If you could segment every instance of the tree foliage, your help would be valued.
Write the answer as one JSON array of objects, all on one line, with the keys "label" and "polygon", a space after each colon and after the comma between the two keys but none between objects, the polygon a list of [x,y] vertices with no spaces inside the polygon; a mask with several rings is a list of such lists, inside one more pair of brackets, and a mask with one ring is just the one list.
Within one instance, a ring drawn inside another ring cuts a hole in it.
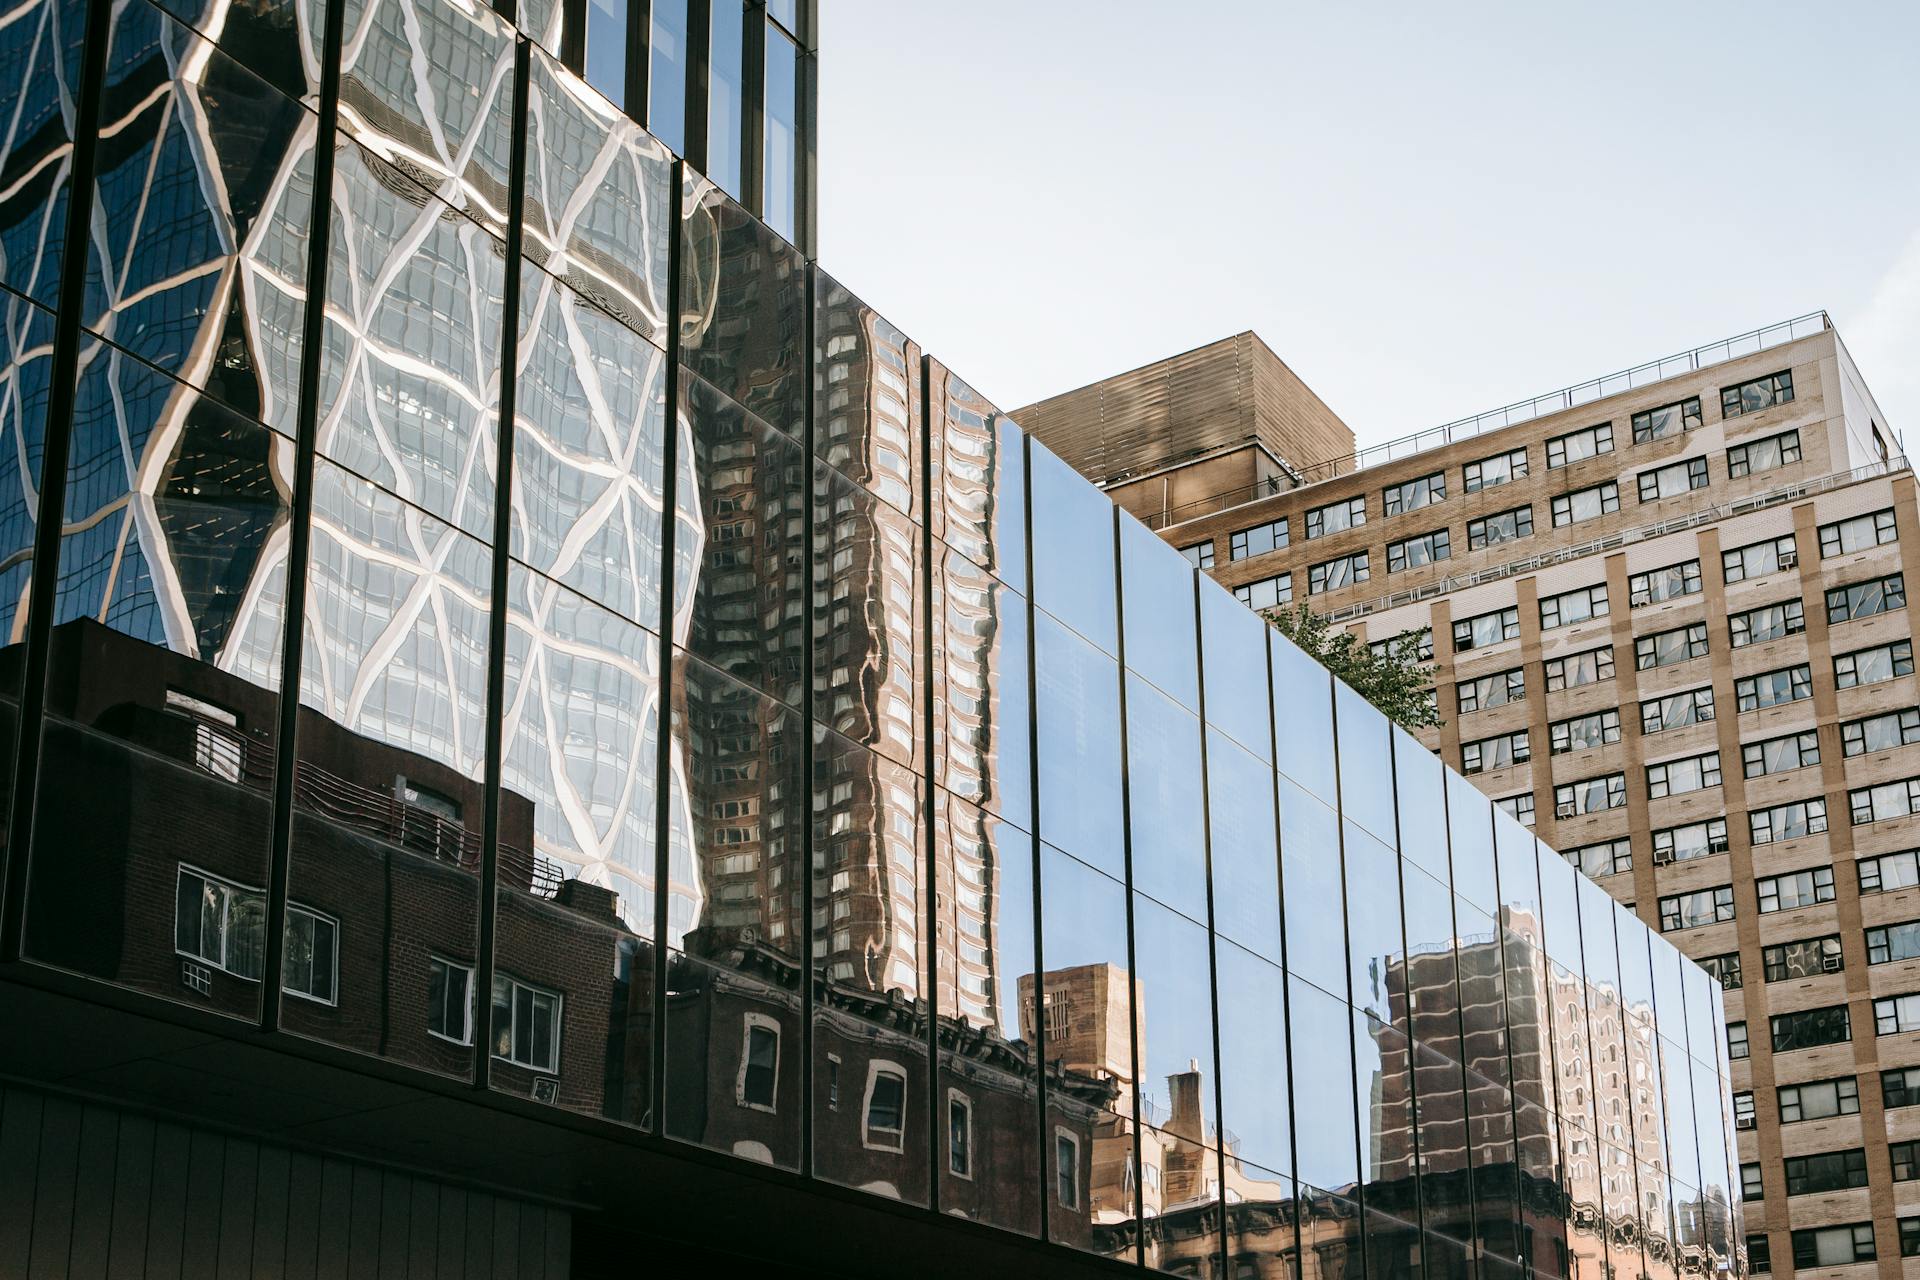
[{"label": "tree foliage", "polygon": [[1402,727],[1412,730],[1440,725],[1440,720],[1432,693],[1434,668],[1421,659],[1419,652],[1425,631],[1407,629],[1376,650],[1355,633],[1335,630],[1326,617],[1314,613],[1305,603],[1297,603],[1264,611],[1268,622]]}]

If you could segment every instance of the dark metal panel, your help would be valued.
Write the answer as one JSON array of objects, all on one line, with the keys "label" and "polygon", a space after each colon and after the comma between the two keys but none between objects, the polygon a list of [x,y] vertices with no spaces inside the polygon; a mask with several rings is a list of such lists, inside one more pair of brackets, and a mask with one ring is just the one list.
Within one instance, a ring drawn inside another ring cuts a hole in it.
[{"label": "dark metal panel", "polygon": [[107,1275],[113,1280],[137,1280],[145,1275],[157,1127],[153,1121],[138,1116],[122,1116],[118,1124]]},{"label": "dark metal panel", "polygon": [[319,1225],[315,1255],[315,1276],[331,1279],[344,1277],[348,1274],[349,1234],[352,1216],[353,1169],[345,1161],[326,1159],[321,1172]]},{"label": "dark metal panel", "polygon": [[322,1208],[323,1167],[320,1158],[296,1152],[290,1157],[287,1193],[286,1235],[284,1253],[284,1274],[288,1280],[307,1280],[316,1274]]},{"label": "dark metal panel", "polygon": [[382,1195],[382,1174],[377,1168],[361,1165],[350,1166],[351,1200],[347,1261],[348,1280],[371,1280],[378,1275],[381,1243]]},{"label": "dark metal panel", "polygon": [[262,1145],[259,1152],[253,1221],[252,1275],[262,1280],[269,1280],[284,1274],[288,1220],[291,1153],[281,1148]]},{"label": "dark metal panel", "polygon": [[150,1280],[180,1276],[190,1160],[191,1133],[186,1129],[174,1124],[159,1124],[156,1128],[152,1168],[152,1190],[146,1252],[146,1273]]},{"label": "dark metal panel", "polygon": [[218,1222],[218,1275],[221,1280],[244,1280],[253,1274],[252,1251],[260,1149],[256,1142],[229,1138],[226,1143],[221,1210]]},{"label": "dark metal panel", "polygon": [[516,1201],[502,1197],[495,1199],[492,1236],[492,1274],[495,1280],[514,1280],[518,1273],[521,1205]]},{"label": "dark metal panel", "polygon": [[180,1263],[182,1274],[195,1280],[215,1275],[218,1267],[219,1230],[226,1154],[226,1139],[220,1135],[202,1131],[191,1131],[188,1136],[189,1156],[183,1212]]},{"label": "dark metal panel", "polygon": [[413,1180],[402,1173],[387,1171],[382,1174],[382,1213],[379,1237],[378,1274],[382,1277],[405,1277],[410,1250],[410,1226]]},{"label": "dark metal panel", "polygon": [[443,1185],[439,1190],[437,1265],[437,1275],[445,1280],[455,1280],[465,1274],[466,1226],[469,1206],[467,1194],[461,1189]]},{"label": "dark metal panel", "polygon": [[121,1116],[118,1112],[97,1106],[87,1106],[82,1115],[73,1201],[71,1242],[68,1275],[77,1279],[103,1277],[107,1272]]},{"label": "dark metal panel", "polygon": [[0,1117],[0,1274],[12,1276],[26,1272],[34,1201],[34,1178],[38,1155],[43,1103],[40,1095],[15,1089],[7,1091]]},{"label": "dark metal panel", "polygon": [[27,1274],[31,1280],[58,1280],[67,1274],[73,1220],[75,1179],[83,1109],[77,1103],[49,1097],[43,1109],[34,1202],[31,1250]]},{"label": "dark metal panel", "polygon": [[466,1195],[466,1208],[464,1256],[459,1269],[451,1272],[443,1265],[441,1272],[443,1277],[450,1275],[465,1277],[491,1276],[491,1258],[494,1229],[494,1196],[485,1193],[471,1192]]},{"label": "dark metal panel", "polygon": [[545,1262],[544,1275],[547,1280],[569,1280],[571,1272],[572,1214],[566,1210],[549,1210],[547,1217]]},{"label": "dark metal panel", "polygon": [[520,1277],[538,1276],[542,1271],[545,1252],[545,1233],[547,1226],[547,1212],[538,1206],[524,1205],[520,1207],[519,1224],[518,1256],[513,1274]]},{"label": "dark metal panel", "polygon": [[437,1254],[441,1189],[433,1182],[417,1178],[413,1181],[409,1218],[409,1244],[406,1274],[416,1280],[433,1280],[437,1271]]}]

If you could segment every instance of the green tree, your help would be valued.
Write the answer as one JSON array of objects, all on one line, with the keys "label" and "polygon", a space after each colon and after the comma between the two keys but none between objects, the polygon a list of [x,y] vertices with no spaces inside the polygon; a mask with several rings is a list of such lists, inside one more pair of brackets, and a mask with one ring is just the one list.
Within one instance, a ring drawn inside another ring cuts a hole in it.
[{"label": "green tree", "polygon": [[1421,659],[1419,652],[1425,633],[1421,630],[1404,630],[1376,650],[1354,633],[1334,630],[1327,618],[1314,612],[1303,602],[1263,611],[1268,622],[1402,727],[1411,730],[1437,726],[1441,723],[1432,693],[1434,668]]}]

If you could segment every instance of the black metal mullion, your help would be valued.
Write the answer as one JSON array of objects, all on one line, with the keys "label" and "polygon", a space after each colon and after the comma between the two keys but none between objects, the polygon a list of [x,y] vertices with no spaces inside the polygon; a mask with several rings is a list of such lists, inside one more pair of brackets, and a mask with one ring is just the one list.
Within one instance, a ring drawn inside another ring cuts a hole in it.
[{"label": "black metal mullion", "polygon": [[756,0],[747,7],[744,23],[742,82],[742,138],[740,203],[757,216],[764,216],[764,130],[767,14],[763,0]]},{"label": "black metal mullion", "polygon": [[1039,832],[1042,797],[1039,782],[1039,749],[1036,618],[1032,592],[1034,565],[1030,451],[1024,434],[1020,438],[1023,485],[1022,501],[1025,597],[1023,603],[1027,634],[1026,655],[1029,815],[1033,830],[1028,835],[1031,872],[1034,953],[1031,1015],[1035,1029],[1034,1066],[1036,1071],[1039,1151],[1039,1232],[1041,1241],[1050,1241],[1050,1208],[1054,1179],[1048,1175],[1049,1162],[1054,1159],[1050,1129],[1045,993],[1043,872],[1044,860]]},{"label": "black metal mullion", "polygon": [[331,247],[333,178],[338,145],[337,124],[341,65],[343,60],[345,0],[332,0],[326,10],[320,70],[313,199],[310,215],[302,361],[298,393],[293,518],[290,528],[273,788],[272,827],[267,893],[260,1026],[269,1032],[278,1028],[282,1006],[283,944],[290,879],[292,833],[298,765],[299,694],[305,630],[305,590],[311,555],[311,510],[324,357],[326,284]]},{"label": "black metal mullion", "polygon": [[1134,1190],[1135,1254],[1138,1265],[1144,1265],[1144,1199],[1142,1163],[1144,1117],[1141,1108],[1140,1049],[1138,1042],[1138,1019],[1134,1004],[1139,985],[1130,976],[1138,972],[1135,939],[1134,883],[1130,794],[1130,753],[1126,751],[1128,714],[1125,656],[1124,585],[1121,579],[1118,507],[1113,508],[1110,521],[1112,578],[1115,585],[1114,619],[1116,627],[1115,663],[1120,715],[1122,844],[1124,872],[1123,890],[1127,937],[1127,969],[1129,976],[1129,1026],[1130,1066],[1134,1093],[1132,1110]]},{"label": "black metal mullion", "polygon": [[0,959],[15,960],[22,954],[33,812],[35,808],[58,561],[64,525],[67,455],[76,400],[82,312],[85,298],[100,101],[106,74],[112,22],[112,0],[87,0],[84,54],[68,171],[68,203],[42,453],[41,480],[29,591],[28,626],[16,723],[16,746],[6,858],[4,902],[0,904]]},{"label": "black metal mullion", "polygon": [[712,0],[688,0],[688,28],[685,54],[684,157],[700,172],[709,174],[711,151],[708,135],[712,44]]},{"label": "black metal mullion", "polygon": [[1224,1071],[1220,1029],[1220,994],[1218,949],[1221,943],[1216,926],[1212,848],[1204,640],[1204,631],[1196,569],[1189,570],[1188,583],[1193,599],[1193,631],[1195,643],[1200,764],[1200,788],[1209,962],[1210,1006],[1215,1084],[1215,1140],[1213,1153],[1220,1188],[1218,1262],[1221,1276],[1228,1275],[1228,1257],[1225,1189],[1227,1185],[1225,1165],[1226,1128],[1224,1122]]},{"label": "black metal mullion", "polygon": [[505,668],[510,567],[511,518],[521,283],[523,270],[523,227],[531,56],[529,41],[524,36],[515,40],[514,120],[519,122],[511,141],[499,394],[489,637],[485,747],[480,919],[475,968],[475,1088],[489,1087],[492,1035],[492,986],[497,957],[497,906],[504,724],[506,709]]},{"label": "black metal mullion", "polygon": [[[625,101],[623,105],[627,115],[651,129],[653,124],[649,117],[649,91],[651,71],[652,0],[634,0],[628,11],[625,60]],[[581,39],[584,43],[584,30]]]},{"label": "black metal mullion", "polygon": [[672,164],[668,206],[669,236],[666,328],[665,437],[662,472],[662,523],[657,644],[659,691],[656,730],[654,911],[653,915],[650,1065],[648,1125],[655,1134],[666,1133],[667,998],[669,974],[669,903],[672,881],[670,792],[672,776],[674,677],[673,626],[676,582],[675,565],[679,499],[677,488],[679,425],[681,411],[680,320],[685,228],[684,212],[685,164]]}]

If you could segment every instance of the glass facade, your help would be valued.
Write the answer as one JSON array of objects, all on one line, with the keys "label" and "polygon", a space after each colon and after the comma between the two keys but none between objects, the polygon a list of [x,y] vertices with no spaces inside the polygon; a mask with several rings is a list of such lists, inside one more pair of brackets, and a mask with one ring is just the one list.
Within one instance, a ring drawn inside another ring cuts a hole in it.
[{"label": "glass facade", "polygon": [[[28,802],[10,809],[6,911],[28,960],[432,1077],[561,1107],[623,1138],[643,1133],[1173,1274],[1436,1275],[1726,1272],[1745,1237],[1733,1199],[1718,985],[1571,868],[782,238],[803,216],[805,50],[793,6],[750,6],[713,41],[767,67],[763,162],[730,156],[716,186],[568,69],[565,12],[526,27],[442,0],[382,0],[347,17],[304,2],[220,10],[31,0],[0,36],[14,92],[0,198],[7,450],[4,741]],[[712,76],[715,120],[756,98]],[[757,184],[765,221],[727,193]]]}]

